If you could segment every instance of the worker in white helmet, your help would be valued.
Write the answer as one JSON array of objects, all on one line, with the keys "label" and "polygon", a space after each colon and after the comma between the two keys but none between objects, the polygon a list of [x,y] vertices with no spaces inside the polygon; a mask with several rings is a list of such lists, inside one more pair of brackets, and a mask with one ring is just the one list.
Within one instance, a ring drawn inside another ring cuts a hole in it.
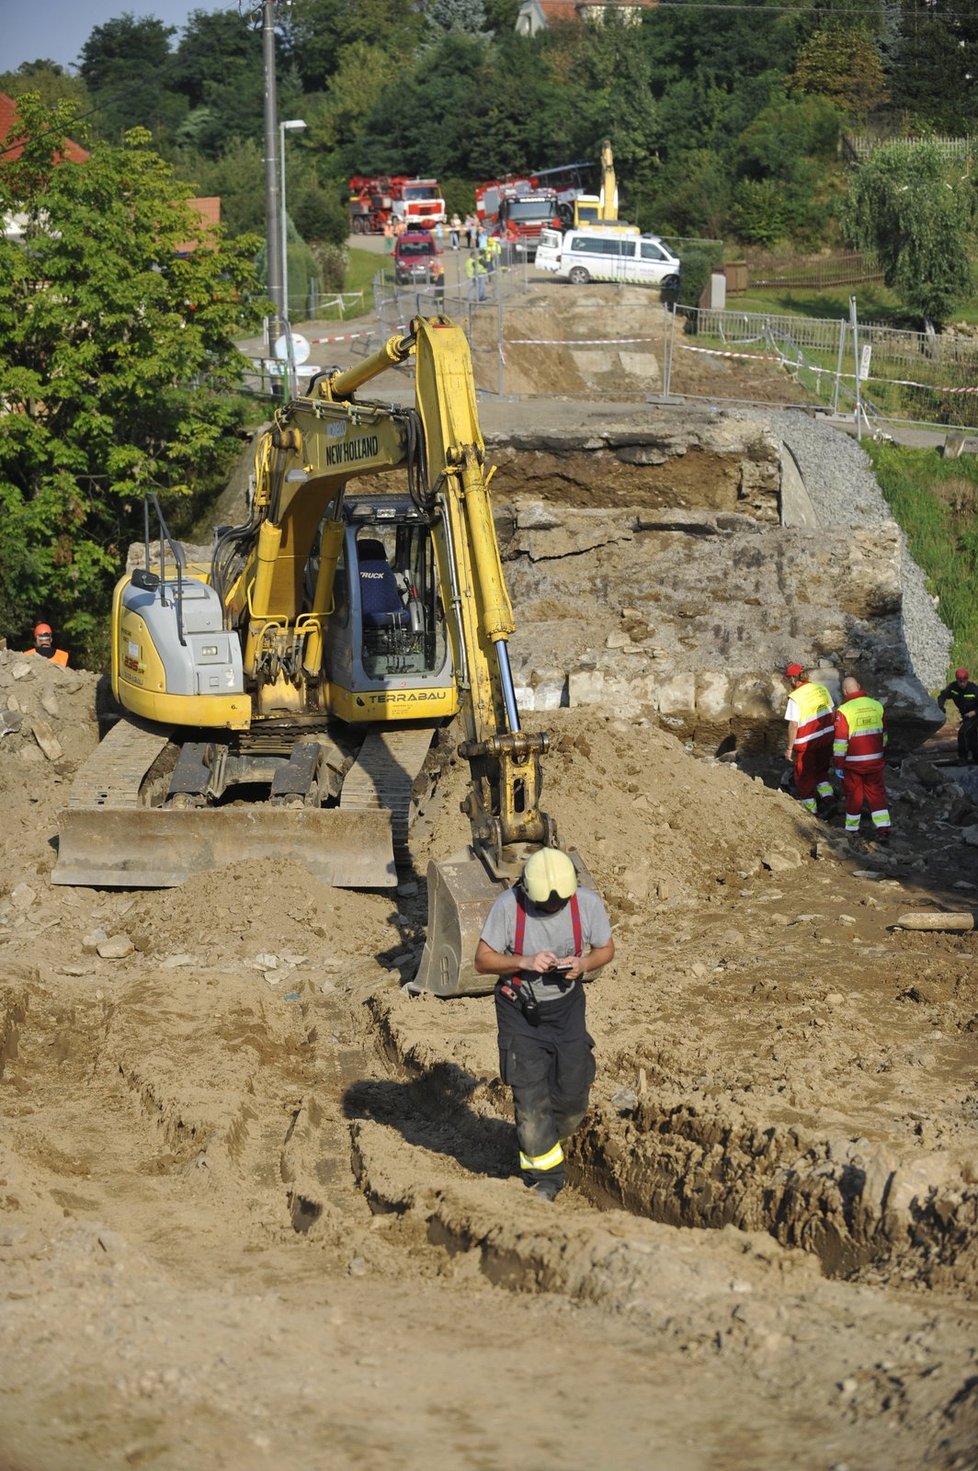
[{"label": "worker in white helmet", "polygon": [[485,922],[475,956],[475,969],[481,974],[498,976],[495,992],[501,1078],[512,1089],[523,1182],[544,1199],[553,1201],[565,1182],[562,1141],[573,1135],[584,1117],[595,1072],[593,1041],[586,1028],[583,984],[614,957],[614,944],[609,917],[600,896],[580,886],[572,859],[558,848],[541,848],[528,859],[520,883],[498,896]]}]

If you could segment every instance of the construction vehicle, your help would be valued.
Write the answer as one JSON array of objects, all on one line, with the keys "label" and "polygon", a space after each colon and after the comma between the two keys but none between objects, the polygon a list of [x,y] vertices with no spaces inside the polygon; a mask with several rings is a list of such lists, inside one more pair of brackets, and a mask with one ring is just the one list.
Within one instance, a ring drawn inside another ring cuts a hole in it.
[{"label": "construction vehicle", "polygon": [[402,175],[366,176],[350,176],[348,208],[351,232],[359,234],[382,233],[386,224],[402,221],[408,231],[429,230],[446,219],[445,207],[440,186],[435,180],[417,179]]},{"label": "construction vehicle", "polygon": [[401,181],[399,197],[394,198],[393,213],[396,220],[401,220],[408,231],[431,230],[438,224],[444,224],[446,217],[445,204],[440,185],[433,179],[409,178]]},{"label": "construction vehicle", "polygon": [[535,253],[542,229],[549,227],[560,228],[561,216],[557,192],[551,188],[538,186],[533,177],[511,178],[501,181],[493,181],[478,185],[475,190],[477,217],[489,232],[505,238],[513,244],[517,254],[532,258]]},{"label": "construction vehicle", "polygon": [[395,196],[399,198],[404,179],[387,176],[368,177],[356,175],[349,178],[349,195],[348,208],[351,233],[360,234],[382,233],[385,225],[393,220],[393,208]]},{"label": "construction vehicle", "polygon": [[574,195],[572,226],[578,228],[585,225],[589,227],[594,224],[618,224],[618,190],[612,148],[609,140],[605,139],[602,145],[600,160],[600,189],[597,195],[581,192]]},{"label": "construction vehicle", "polygon": [[[360,364],[315,377],[307,395],[280,407],[257,443],[254,491],[246,523],[217,529],[209,556],[197,558],[170,537],[154,497],[148,499],[141,562],[116,584],[112,615],[112,690],[124,712],[77,775],[61,824],[55,883],[116,887],[166,887],[232,862],[297,860],[331,886],[381,888],[396,884],[395,849],[405,850],[412,787],[436,727],[461,715],[471,846],[465,853],[429,869],[429,929],[417,986],[445,995],[485,991],[487,983],[471,965],[480,928],[493,898],[519,874],[528,852],[557,841],[554,825],[539,807],[546,734],[522,732],[506,645],[514,623],[496,538],[468,344],[462,331],[445,317],[417,318]],[[415,360],[415,408],[356,398],[359,389],[382,371]]]}]

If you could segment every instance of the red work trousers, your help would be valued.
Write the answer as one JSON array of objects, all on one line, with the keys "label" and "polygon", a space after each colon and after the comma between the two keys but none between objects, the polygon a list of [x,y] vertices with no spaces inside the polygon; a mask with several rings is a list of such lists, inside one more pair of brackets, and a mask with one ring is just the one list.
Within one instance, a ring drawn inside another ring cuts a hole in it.
[{"label": "red work trousers", "polygon": [[833,734],[830,730],[825,739],[811,742],[801,747],[795,747],[793,773],[797,795],[802,801],[814,797],[818,788],[821,796],[831,795],[832,789],[829,774],[832,762]]},{"label": "red work trousers", "polygon": [[864,805],[868,807],[875,828],[889,830],[890,822],[882,766],[874,770],[847,767],[843,771],[843,781],[846,817],[845,822],[847,831],[858,830]]}]

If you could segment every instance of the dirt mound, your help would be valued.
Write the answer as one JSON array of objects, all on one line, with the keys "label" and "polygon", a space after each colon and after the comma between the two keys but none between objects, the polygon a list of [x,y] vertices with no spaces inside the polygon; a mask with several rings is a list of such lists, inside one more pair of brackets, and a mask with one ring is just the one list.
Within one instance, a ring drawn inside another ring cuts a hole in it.
[{"label": "dirt mound", "polygon": [[[799,866],[818,833],[795,802],[725,763],[696,760],[678,739],[650,721],[627,722],[586,710],[558,709],[529,716],[525,728],[549,731],[552,745],[544,761],[545,784],[541,806],[555,819],[561,841],[581,851],[599,887],[618,916],[645,912],[646,906],[699,898],[714,892],[718,882],[746,880],[764,865],[781,870]],[[444,770],[434,803],[429,804],[433,826],[424,848],[434,859],[461,848],[469,838],[468,821],[458,810],[466,782],[466,765],[453,757]]]},{"label": "dirt mound", "polygon": [[179,951],[192,951],[210,964],[246,961],[263,970],[275,970],[276,963],[294,967],[310,962],[333,969],[363,956],[373,957],[396,943],[395,904],[385,896],[329,888],[316,880],[300,862],[277,863],[273,877],[262,862],[244,862],[214,873],[204,873],[183,887],[139,894],[124,915],[126,931],[143,954],[165,957]]}]

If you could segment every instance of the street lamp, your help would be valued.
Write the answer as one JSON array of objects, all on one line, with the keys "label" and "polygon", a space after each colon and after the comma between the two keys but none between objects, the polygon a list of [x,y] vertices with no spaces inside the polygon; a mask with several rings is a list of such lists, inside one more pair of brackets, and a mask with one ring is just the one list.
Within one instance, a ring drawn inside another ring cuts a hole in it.
[{"label": "street lamp", "polygon": [[285,331],[290,334],[290,319],[288,289],[287,232],[285,145],[285,131],[304,131],[308,124],[302,119],[282,120],[279,125],[280,141],[280,166],[281,170],[280,203],[281,254],[282,262],[282,314]]}]

